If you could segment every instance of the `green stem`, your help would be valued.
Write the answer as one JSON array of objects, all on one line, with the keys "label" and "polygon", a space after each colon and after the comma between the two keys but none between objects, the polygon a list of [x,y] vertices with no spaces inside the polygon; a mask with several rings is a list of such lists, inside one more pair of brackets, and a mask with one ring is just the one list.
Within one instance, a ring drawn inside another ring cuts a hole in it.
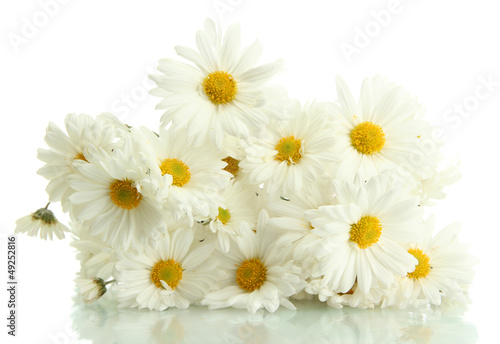
[{"label": "green stem", "polygon": [[113,280],[108,281],[104,283],[104,287],[105,286],[109,284],[114,283],[117,281],[113,279]]}]

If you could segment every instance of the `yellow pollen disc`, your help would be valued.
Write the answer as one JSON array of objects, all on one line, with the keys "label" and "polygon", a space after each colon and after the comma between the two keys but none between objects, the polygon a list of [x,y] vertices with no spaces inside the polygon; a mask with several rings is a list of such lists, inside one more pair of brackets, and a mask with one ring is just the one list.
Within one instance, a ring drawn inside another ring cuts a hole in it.
[{"label": "yellow pollen disc", "polygon": [[351,145],[359,152],[363,154],[370,155],[377,153],[381,151],[385,144],[385,134],[380,126],[371,122],[362,122],[355,127],[350,133]]},{"label": "yellow pollen disc", "polygon": [[180,187],[184,185],[189,182],[191,175],[189,168],[185,163],[180,160],[176,159],[165,159],[160,163],[160,168],[162,172],[162,175],[168,174],[172,175],[173,179],[173,185]]},{"label": "yellow pollen disc", "polygon": [[225,104],[230,102],[234,100],[236,96],[237,90],[237,84],[232,75],[226,72],[222,71],[216,71],[209,74],[204,80],[202,85],[205,93],[212,103],[216,105]]},{"label": "yellow pollen disc", "polygon": [[172,259],[167,260],[161,260],[156,263],[152,268],[150,277],[152,282],[156,285],[157,288],[163,288],[161,281],[164,281],[170,288],[175,289],[182,278],[183,270],[180,264]]},{"label": "yellow pollen disc", "polygon": [[412,254],[418,261],[418,263],[415,267],[415,270],[412,272],[407,274],[407,278],[408,277],[418,280],[417,279],[426,277],[429,273],[431,269],[431,267],[429,261],[429,257],[425,254],[424,254],[422,250],[414,248],[408,250],[408,253]]},{"label": "yellow pollen disc", "polygon": [[290,165],[293,163],[297,163],[301,158],[302,156],[300,152],[301,144],[301,139],[296,139],[293,135],[287,137],[281,138],[279,142],[276,144],[275,148],[278,152],[274,160],[283,161],[287,161],[287,164]]},{"label": "yellow pollen disc", "polygon": [[230,212],[226,209],[219,207],[218,210],[219,212],[217,218],[218,219],[222,222],[223,225],[226,225],[229,221],[231,218]]},{"label": "yellow pollen disc", "polygon": [[238,267],[236,274],[236,280],[238,284],[242,289],[246,291],[251,292],[260,288],[266,280],[267,269],[261,262],[259,259],[249,259],[242,262]]},{"label": "yellow pollen disc", "polygon": [[358,244],[358,247],[364,249],[378,242],[382,232],[382,227],[380,222],[377,217],[369,216],[363,216],[357,223],[351,224],[350,235],[350,240]]},{"label": "yellow pollen disc", "polygon": [[227,163],[227,166],[222,169],[224,170],[231,173],[235,178],[239,171],[239,165],[238,165],[240,161],[229,156],[221,160]]},{"label": "yellow pollen disc", "polygon": [[110,197],[113,203],[121,208],[129,210],[137,207],[142,199],[142,195],[138,191],[136,187],[134,186],[132,181],[127,179],[125,180],[115,180],[110,186]]},{"label": "yellow pollen disc", "polygon": [[78,153],[74,158],[74,160],[80,160],[84,161],[88,163],[88,161],[85,157],[83,153]]}]

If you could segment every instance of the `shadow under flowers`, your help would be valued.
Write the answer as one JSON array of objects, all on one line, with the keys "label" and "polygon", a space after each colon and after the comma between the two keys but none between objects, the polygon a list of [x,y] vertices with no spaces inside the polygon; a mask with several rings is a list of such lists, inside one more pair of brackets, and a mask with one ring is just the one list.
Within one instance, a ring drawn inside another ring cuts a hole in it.
[{"label": "shadow under flowers", "polygon": [[449,305],[408,310],[386,309],[375,309],[367,310],[347,308],[341,309],[334,309],[318,301],[295,301],[297,312],[281,308],[272,314],[261,310],[254,315],[245,310],[227,309],[209,310],[205,307],[193,306],[186,310],[171,309],[161,312],[132,309],[119,309],[113,297],[105,297],[90,305],[77,302],[74,306],[73,316],[73,326],[80,339],[101,344],[204,343],[412,343],[418,344],[439,343],[469,344],[478,342],[477,327],[463,319],[466,309]]}]

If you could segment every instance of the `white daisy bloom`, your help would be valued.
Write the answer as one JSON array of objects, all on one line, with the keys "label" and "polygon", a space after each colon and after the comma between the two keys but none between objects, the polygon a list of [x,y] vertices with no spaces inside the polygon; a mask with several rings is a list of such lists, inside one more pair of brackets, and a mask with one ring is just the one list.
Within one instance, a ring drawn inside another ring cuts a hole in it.
[{"label": "white daisy bloom", "polygon": [[446,198],[446,193],[443,191],[444,187],[452,184],[458,181],[461,177],[461,176],[458,170],[459,161],[454,162],[449,164],[446,167],[439,171],[435,170],[430,174],[428,178],[423,179],[420,181],[420,185],[415,189],[419,192],[415,192],[421,199],[421,205],[431,205],[434,203],[431,199],[437,200]]},{"label": "white daisy bloom", "polygon": [[[331,184],[331,180],[327,178],[323,178],[311,184],[307,191],[303,190],[293,195],[292,199],[286,199],[282,197],[278,199],[276,197],[269,199],[264,207],[268,212],[270,216],[269,224],[271,228],[275,229],[279,235],[276,245],[291,248],[292,252],[292,257],[297,265],[302,268],[302,272],[301,277],[308,282],[312,274],[317,268],[318,260],[315,254],[318,245],[322,239],[312,232],[313,227],[310,222],[306,219],[305,212],[312,209],[317,209],[322,206],[337,204]],[[311,297],[306,290],[300,295],[294,295],[293,299],[298,300]]]},{"label": "white daisy bloom", "polygon": [[264,188],[271,193],[275,193],[289,197],[290,195],[303,189],[304,185],[314,181],[324,174],[330,164],[335,161],[335,153],[333,149],[336,139],[332,132],[332,122],[324,105],[315,103],[307,104],[302,108],[298,101],[291,101],[288,111],[290,120],[277,122],[267,127],[262,139],[254,139],[247,149],[247,155],[240,165],[246,173],[249,173],[249,182],[258,185],[264,182]]},{"label": "white daisy bloom", "polygon": [[392,295],[384,301],[384,306],[396,305],[399,309],[409,306],[420,306],[426,304],[440,305],[443,299],[447,298],[460,303],[468,303],[468,298],[466,292],[467,287],[471,284],[474,273],[472,266],[477,263],[477,259],[468,252],[470,246],[459,241],[460,224],[456,223],[445,227],[433,237],[435,219],[432,215],[426,222],[424,239],[420,242],[412,245],[407,251],[418,260],[418,264],[402,278],[398,279],[398,286],[393,291]]},{"label": "white daisy bloom", "polygon": [[246,309],[253,313],[262,308],[272,313],[277,310],[280,305],[290,309],[295,309],[295,306],[287,299],[304,288],[306,283],[299,277],[300,269],[294,265],[286,249],[275,245],[276,236],[267,229],[268,221],[268,214],[263,210],[259,215],[255,234],[252,230],[242,228],[239,235],[236,239],[236,245],[232,245],[229,252],[219,254],[220,269],[226,272],[226,277],[220,280],[220,290],[214,291],[207,294],[201,303],[212,309],[227,307],[232,307],[240,309]]},{"label": "white daisy bloom", "polygon": [[138,159],[137,155],[132,147],[132,142],[127,140],[121,149],[115,149],[111,155],[103,150],[90,146],[87,159],[90,163],[75,164],[76,174],[69,176],[69,185],[76,191],[69,197],[72,204],[71,210],[77,220],[81,222],[88,228],[90,235],[98,236],[105,242],[117,249],[126,249],[137,242],[142,243],[151,238],[151,233],[161,228],[163,223],[163,217],[161,209],[162,204],[157,201],[157,194],[163,192],[155,187],[158,183],[152,182],[162,177],[154,174],[154,170],[145,165],[144,161]]},{"label": "white daisy bloom", "polygon": [[401,186],[391,180],[387,173],[372,178],[366,183],[354,184],[335,181],[334,186],[338,205],[320,207],[319,209],[306,211],[306,217],[314,228],[312,232],[323,239],[316,255],[320,259],[318,275],[324,275],[323,285],[337,292],[346,293],[351,289],[356,281],[362,293],[367,294],[372,286],[390,287],[395,275],[405,276],[407,272],[412,270],[418,261],[400,245],[420,239],[422,210],[418,205],[418,198],[411,197]]},{"label": "white daisy bloom", "polygon": [[240,161],[244,158],[246,154],[245,150],[244,141],[241,139],[234,136],[226,136],[224,139],[223,143],[222,152],[223,155],[230,156]]},{"label": "white daisy bloom", "polygon": [[303,190],[295,194],[289,199],[274,197],[267,201],[265,208],[268,212],[270,216],[270,224],[280,231],[279,243],[286,245],[293,245],[294,249],[293,257],[297,261],[301,261],[311,256],[309,251],[315,246],[315,242],[321,238],[312,233],[313,226],[306,218],[306,210],[317,209],[322,206],[333,205],[339,204],[336,200],[331,180],[327,178],[322,178],[310,184],[307,190]]},{"label": "white daisy bloom", "polygon": [[372,287],[367,294],[361,292],[356,283],[353,286],[347,293],[338,293],[324,286],[321,279],[313,279],[306,288],[307,292],[314,295],[318,295],[318,299],[322,302],[326,302],[328,306],[339,309],[343,308],[345,306],[364,309],[369,308],[373,308],[380,305],[383,298],[390,293],[390,289],[386,288]]},{"label": "white daisy bloom", "polygon": [[220,28],[211,20],[206,19],[205,28],[196,34],[196,44],[199,52],[187,47],[176,47],[176,52],[196,66],[170,59],[160,59],[158,69],[162,74],[149,76],[159,86],[150,93],[165,98],[157,105],[157,109],[167,109],[161,119],[163,126],[171,122],[175,130],[187,126],[189,142],[198,146],[204,142],[208,134],[219,150],[222,146],[223,139],[227,134],[245,139],[268,123],[265,104],[266,99],[276,98],[274,90],[266,86],[266,82],[282,68],[283,64],[282,60],[255,67],[262,53],[261,45],[257,42],[242,50],[240,46],[240,28],[236,25],[229,27],[223,38]]},{"label": "white daisy bloom", "polygon": [[25,233],[29,236],[34,237],[40,236],[40,238],[45,240],[49,239],[52,240],[54,235],[59,239],[64,239],[64,232],[68,232],[69,230],[65,225],[59,222],[51,210],[47,209],[49,204],[45,208],[41,208],[29,215],[23,217],[17,220],[16,223],[15,233]]},{"label": "white daisy bloom", "polygon": [[154,161],[151,165],[163,176],[172,175],[172,180],[167,197],[165,201],[165,209],[170,212],[177,220],[187,214],[191,222],[193,217],[207,217],[217,209],[220,199],[219,191],[225,188],[232,174],[222,169],[227,165],[213,147],[206,145],[195,148],[187,144],[186,130],[160,129],[158,136],[147,128],[140,128],[146,138]]},{"label": "white daisy bloom", "polygon": [[78,222],[74,220],[70,223],[73,239],[70,244],[73,248],[77,249],[76,259],[80,261],[80,270],[78,274],[81,278],[92,278],[96,277],[105,280],[109,279],[114,273],[116,261],[116,257],[115,250],[108,244],[104,242],[97,236],[90,235],[88,229]]},{"label": "white daisy bloom", "polygon": [[403,88],[389,82],[383,78],[378,76],[371,79],[365,79],[362,86],[359,102],[354,99],[346,84],[341,78],[337,77],[338,104],[332,105],[337,121],[336,131],[337,143],[335,147],[340,162],[337,166],[336,178],[345,181],[352,181],[353,174],[358,173],[362,178],[367,179],[387,169],[401,169],[401,174],[423,178],[427,176],[429,167],[436,166],[435,154],[430,154],[426,145],[430,143],[434,144],[432,153],[437,153],[437,144],[432,138],[432,126],[417,117],[423,111],[416,99],[411,97]]},{"label": "white daisy bloom", "polygon": [[170,307],[185,309],[191,304],[200,300],[204,294],[215,282],[216,274],[214,274],[215,260],[210,258],[213,248],[212,243],[205,243],[194,248],[194,231],[189,228],[179,228],[171,234],[165,233],[164,237],[151,247],[146,247],[141,254],[124,254],[117,264],[117,279],[119,283],[119,299],[120,307],[136,307],[162,311]]},{"label": "white daisy bloom", "polygon": [[239,166],[239,164],[244,158],[246,154],[245,150],[245,146],[244,141],[240,139],[233,136],[226,136],[223,142],[222,152],[222,156],[226,156],[222,160],[227,163],[227,166],[223,169],[232,174],[232,178],[239,181],[244,181],[246,175],[244,174]]},{"label": "white daisy bloom", "polygon": [[209,225],[212,232],[217,234],[218,240],[222,251],[228,252],[230,245],[230,239],[238,235],[241,228],[254,229],[258,214],[257,209],[257,195],[253,187],[237,181],[231,180],[222,194],[223,202],[219,205],[217,215],[213,216]]},{"label": "white daisy bloom", "polygon": [[49,180],[46,190],[49,195],[49,200],[52,202],[61,201],[64,209],[67,209],[66,202],[72,191],[67,182],[67,177],[74,173],[73,166],[75,161],[80,161],[88,162],[86,158],[88,154],[87,147],[91,144],[96,147],[101,147],[109,152],[114,147],[113,142],[115,138],[115,133],[114,126],[102,116],[98,116],[95,121],[91,116],[84,114],[68,114],[65,120],[66,134],[56,125],[50,122],[46,131],[45,141],[50,149],[38,149],[38,158],[46,164],[39,169],[37,173]]},{"label": "white daisy bloom", "polygon": [[83,301],[86,303],[92,303],[96,301],[100,298],[105,294],[107,290],[106,285],[115,282],[115,281],[104,282],[104,280],[100,278],[90,279],[85,279],[79,278],[74,280],[75,281],[82,297]]},{"label": "white daisy bloom", "polygon": [[116,132],[116,136],[119,138],[125,138],[129,136],[131,131],[132,127],[124,123],[119,119],[111,113],[107,112],[98,116],[98,119],[101,118],[106,121],[113,126]]}]

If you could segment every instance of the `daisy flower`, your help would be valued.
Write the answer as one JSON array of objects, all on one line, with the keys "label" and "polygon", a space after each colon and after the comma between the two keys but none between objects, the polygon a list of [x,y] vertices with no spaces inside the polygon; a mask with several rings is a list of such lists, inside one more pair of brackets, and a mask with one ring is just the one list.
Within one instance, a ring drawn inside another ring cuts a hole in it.
[{"label": "daisy flower", "polygon": [[171,120],[175,130],[186,126],[189,142],[199,146],[209,134],[219,150],[226,134],[246,139],[252,133],[266,125],[268,121],[265,104],[266,99],[276,97],[276,92],[264,84],[282,68],[283,62],[279,61],[255,67],[263,51],[258,41],[241,51],[240,44],[240,28],[236,25],[229,27],[223,38],[220,28],[207,18],[204,30],[199,31],[196,36],[197,51],[187,47],[176,47],[177,53],[194,64],[188,64],[170,59],[160,59],[158,69],[162,74],[149,76],[159,86],[150,93],[165,98],[157,105],[157,109],[167,109],[161,119],[163,125],[167,125]]},{"label": "daisy flower", "polygon": [[28,236],[35,237],[39,235],[41,239],[48,239],[52,240],[54,234],[58,239],[62,239],[65,237],[64,232],[68,232],[69,230],[65,225],[59,222],[51,210],[47,209],[50,203],[48,203],[45,208],[41,208],[31,214],[21,218],[16,221],[15,233],[26,233]]},{"label": "daisy flower", "polygon": [[452,184],[458,181],[461,177],[461,176],[458,170],[459,161],[451,162],[440,171],[436,170],[432,171],[428,178],[420,180],[420,183],[416,189],[418,192],[415,193],[421,198],[421,205],[432,205],[434,200],[444,199],[447,194],[443,191],[444,187]]},{"label": "daisy flower", "polygon": [[46,190],[49,195],[50,202],[62,201],[63,209],[67,209],[66,202],[72,191],[67,182],[67,177],[74,173],[73,165],[75,161],[82,162],[80,161],[88,162],[87,157],[88,153],[87,150],[90,143],[96,147],[101,147],[110,153],[113,146],[113,141],[115,137],[115,132],[114,127],[111,122],[101,115],[94,120],[91,116],[84,114],[76,114],[72,113],[67,115],[65,122],[66,133],[53,123],[49,123],[48,127],[46,131],[45,141],[50,149],[38,149],[38,158],[46,164],[39,169],[37,173],[49,180]]},{"label": "daisy flower", "polygon": [[[335,199],[331,180],[327,178],[323,178],[311,184],[307,191],[303,190],[293,195],[292,199],[278,198],[271,198],[265,206],[270,216],[269,224],[271,228],[275,229],[279,235],[276,245],[291,248],[292,252],[292,257],[297,265],[302,268],[301,278],[308,281],[318,262],[315,256],[316,248],[322,239],[312,232],[313,226],[306,218],[305,214],[307,210],[316,209],[322,206],[338,204]],[[308,291],[303,291],[301,295],[294,295],[293,299],[300,299],[309,297]]]},{"label": "daisy flower", "polygon": [[306,211],[306,217],[314,228],[312,232],[322,238],[321,246],[317,253],[319,264],[319,275],[324,275],[323,285],[337,292],[346,293],[351,289],[356,281],[362,293],[367,294],[372,286],[389,287],[395,275],[403,276],[413,269],[418,261],[400,245],[412,242],[420,238],[422,209],[418,205],[418,199],[410,196],[401,186],[391,180],[387,173],[372,178],[366,183],[362,182],[357,184],[334,181],[334,187],[338,205],[320,207],[319,209]]},{"label": "daisy flower", "polygon": [[[73,235],[73,239],[70,244],[73,247],[77,250],[76,258],[80,263],[80,270],[78,274],[81,278],[87,279],[96,277],[105,280],[109,279],[113,274],[115,269],[116,259],[115,249],[114,249],[108,244],[102,241],[99,236],[93,236],[89,234],[88,228],[85,228],[82,224],[75,220],[70,223],[71,227],[71,231]],[[138,245],[136,244],[134,248]]]},{"label": "daisy flower", "polygon": [[[270,223],[272,227],[278,229],[280,233],[279,243],[287,245],[301,246],[301,243],[306,243],[313,244],[319,237],[312,233],[313,226],[306,218],[305,214],[307,210],[317,209],[324,206],[337,204],[331,180],[327,178],[321,178],[310,184],[310,187],[295,194],[289,199],[273,197],[268,200],[265,207],[270,216]],[[309,255],[306,248],[310,248],[312,245],[305,245],[302,250],[294,250],[294,253],[304,252],[298,256],[294,255],[294,259],[299,260]],[[303,240],[307,237],[311,240]]]},{"label": "daisy flower", "polygon": [[427,154],[428,150],[425,145],[432,139],[432,127],[417,116],[423,111],[416,99],[411,97],[404,89],[378,76],[371,79],[365,79],[362,86],[359,102],[354,99],[346,84],[341,78],[337,77],[338,104],[333,104],[333,111],[337,120],[336,132],[337,142],[335,148],[341,162],[337,165],[336,178],[345,181],[352,181],[354,173],[359,173],[362,178],[367,179],[387,169],[394,169],[401,168],[403,173],[420,176],[419,178],[426,177],[428,168],[435,165],[434,154]]},{"label": "daisy flower", "polygon": [[333,149],[336,139],[332,132],[332,124],[325,106],[315,103],[308,104],[302,108],[298,101],[291,101],[289,108],[289,120],[274,123],[265,130],[263,139],[254,139],[247,149],[247,155],[240,165],[246,173],[249,173],[249,182],[258,185],[264,182],[264,188],[271,193],[278,193],[285,196],[300,191],[304,185],[317,179],[324,174],[329,164],[335,161],[335,153]]},{"label": "daisy flower", "polygon": [[92,303],[96,301],[104,295],[107,291],[106,285],[116,282],[114,280],[106,282],[101,278],[91,279],[81,279],[79,278],[74,280],[81,294],[82,298],[85,303]]},{"label": "daisy flower", "polygon": [[353,286],[347,293],[338,293],[322,285],[322,279],[313,279],[306,288],[307,292],[314,295],[318,295],[318,299],[322,302],[326,302],[328,306],[338,309],[340,309],[346,306],[363,309],[370,308],[380,305],[382,299],[390,293],[390,288],[382,288],[372,287],[367,294],[361,292],[356,283]]},{"label": "daisy flower", "polygon": [[228,164],[224,168],[224,170],[232,174],[232,178],[239,181],[244,180],[244,174],[239,166],[239,164],[244,158],[246,156],[244,142],[240,139],[233,136],[226,136],[223,142],[222,155],[225,156],[222,160]]},{"label": "daisy flower", "polygon": [[213,272],[215,268],[215,260],[209,258],[214,248],[211,243],[205,243],[193,249],[194,233],[191,228],[179,228],[171,234],[167,233],[153,247],[147,247],[139,254],[124,254],[117,264],[117,279],[119,283],[119,296],[120,307],[136,307],[162,311],[170,307],[174,307],[184,309],[194,302],[199,301],[214,282],[215,276]]},{"label": "daisy flower", "polygon": [[253,187],[237,181],[231,180],[229,184],[222,194],[223,202],[219,205],[217,215],[212,217],[212,220],[209,225],[212,232],[217,234],[221,250],[228,253],[230,245],[230,238],[234,238],[242,227],[249,229],[253,229],[257,219],[257,196]]},{"label": "daisy flower", "polygon": [[147,128],[141,128],[142,133],[147,140],[149,149],[154,163],[150,163],[156,171],[164,176],[169,174],[172,179],[167,198],[165,200],[165,207],[177,220],[187,214],[192,224],[193,217],[207,217],[217,208],[220,201],[219,191],[226,186],[231,176],[229,172],[222,169],[228,164],[221,160],[220,155],[209,145],[200,146],[195,149],[188,144],[185,130],[161,129],[158,136]]},{"label": "daisy flower", "polygon": [[286,249],[275,246],[276,235],[267,231],[268,216],[264,209],[259,215],[255,234],[252,230],[242,228],[239,235],[236,239],[236,245],[232,245],[229,252],[219,255],[220,269],[225,272],[226,277],[220,280],[221,289],[207,294],[201,303],[212,309],[227,307],[232,307],[240,309],[246,309],[253,313],[262,308],[272,313],[277,310],[280,305],[290,309],[296,309],[288,298],[304,288],[306,283],[299,278],[300,269],[294,266]]},{"label": "daisy flower", "polygon": [[403,278],[399,279],[398,287],[394,289],[392,295],[384,301],[384,306],[395,305],[400,308],[404,308],[409,305],[417,307],[424,304],[440,305],[443,299],[447,298],[462,303],[468,303],[466,288],[471,284],[474,273],[472,266],[477,263],[477,259],[468,252],[469,245],[459,242],[458,236],[460,231],[460,225],[456,223],[445,227],[433,237],[432,235],[436,218],[432,215],[426,222],[424,238],[420,242],[410,245],[408,252],[419,261]]},{"label": "daisy flower", "polygon": [[72,204],[71,210],[77,220],[83,223],[91,235],[100,237],[102,241],[117,249],[126,249],[136,242],[143,243],[151,237],[151,233],[161,228],[163,223],[163,215],[161,211],[161,204],[157,199],[157,194],[163,192],[155,187],[154,180],[162,177],[157,175],[136,156],[131,140],[127,140],[120,149],[116,149],[110,154],[103,150],[90,146],[87,160],[91,163],[83,163],[75,164],[76,173],[69,178],[69,184],[75,191],[69,199]]}]

